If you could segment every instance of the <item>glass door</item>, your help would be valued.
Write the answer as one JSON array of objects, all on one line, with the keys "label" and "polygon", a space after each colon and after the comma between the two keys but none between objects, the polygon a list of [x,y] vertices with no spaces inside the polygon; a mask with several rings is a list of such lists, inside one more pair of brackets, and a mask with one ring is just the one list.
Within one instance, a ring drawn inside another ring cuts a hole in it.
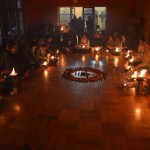
[{"label": "glass door", "polygon": [[85,25],[85,29],[84,29],[86,33],[87,31],[87,26],[86,22],[87,22],[89,17],[90,17],[92,21],[94,19],[93,15],[94,17],[94,8],[88,7],[84,7],[83,10],[83,18]]}]

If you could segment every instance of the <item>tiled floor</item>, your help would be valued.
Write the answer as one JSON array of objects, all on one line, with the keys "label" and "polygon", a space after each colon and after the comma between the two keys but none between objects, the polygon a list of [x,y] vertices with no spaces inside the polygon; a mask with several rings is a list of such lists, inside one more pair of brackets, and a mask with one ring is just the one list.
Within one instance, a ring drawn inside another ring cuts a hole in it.
[{"label": "tiled floor", "polygon": [[[6,97],[3,101],[0,102],[0,150],[22,150],[25,144],[29,144],[32,150],[150,150],[150,95],[137,95],[134,88],[120,88],[118,77],[113,65],[118,66],[123,63],[123,59],[118,56],[107,55],[103,55],[96,58],[90,54],[68,54],[66,55],[62,55],[57,65],[49,67],[46,71],[40,72],[23,81],[23,89],[18,94]],[[69,67],[79,67],[88,66],[98,68],[107,72],[108,75],[106,81],[91,83],[77,83],[66,80],[61,77],[63,70]],[[116,61],[116,57],[120,58]]]}]

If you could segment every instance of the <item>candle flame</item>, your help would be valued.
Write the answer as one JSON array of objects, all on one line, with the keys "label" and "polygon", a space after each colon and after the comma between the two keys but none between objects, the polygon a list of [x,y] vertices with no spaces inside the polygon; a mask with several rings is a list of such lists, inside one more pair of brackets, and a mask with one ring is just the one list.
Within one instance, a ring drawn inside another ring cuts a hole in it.
[{"label": "candle flame", "polygon": [[116,46],[115,52],[119,52],[119,48],[117,47]]},{"label": "candle flame", "polygon": [[132,74],[131,78],[137,78],[137,71],[135,71],[133,75]]},{"label": "candle flame", "polygon": [[134,61],[134,57],[132,57],[129,61],[129,62],[133,62]]},{"label": "candle flame", "polygon": [[16,70],[13,68],[11,73],[10,76],[16,76],[18,74],[14,71]]},{"label": "candle flame", "polygon": [[51,59],[54,59],[54,56],[51,56]]},{"label": "candle flame", "polygon": [[100,51],[98,50],[101,48],[97,47],[95,49],[96,51]]},{"label": "candle flame", "polygon": [[45,67],[47,64],[46,60],[43,64]]},{"label": "candle flame", "polygon": [[85,48],[85,45],[83,45],[82,48]]},{"label": "candle flame", "polygon": [[146,69],[145,69],[141,71],[139,75],[139,77],[145,77],[146,71]]}]

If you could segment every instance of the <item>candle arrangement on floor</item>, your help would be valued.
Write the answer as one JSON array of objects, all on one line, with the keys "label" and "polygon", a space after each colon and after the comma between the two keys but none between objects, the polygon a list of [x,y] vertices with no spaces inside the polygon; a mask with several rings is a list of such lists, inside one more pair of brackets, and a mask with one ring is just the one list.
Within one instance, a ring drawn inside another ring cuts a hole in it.
[{"label": "candle arrangement on floor", "polygon": [[76,68],[69,68],[64,71],[62,75],[62,77],[65,79],[69,79],[67,80],[73,81],[85,83],[91,82],[102,81],[104,79],[106,79],[106,73],[105,73],[98,69],[89,67],[80,67]]}]

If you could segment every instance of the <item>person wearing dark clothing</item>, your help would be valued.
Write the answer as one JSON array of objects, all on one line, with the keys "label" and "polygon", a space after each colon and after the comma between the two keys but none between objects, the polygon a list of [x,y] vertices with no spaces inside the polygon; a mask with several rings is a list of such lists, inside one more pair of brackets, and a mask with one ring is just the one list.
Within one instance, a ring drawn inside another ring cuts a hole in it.
[{"label": "person wearing dark clothing", "polygon": [[87,27],[87,31],[90,35],[91,34],[94,32],[94,23],[91,17],[92,16],[88,16],[88,19],[86,23]]},{"label": "person wearing dark clothing", "polygon": [[30,65],[30,66],[32,69],[35,68],[39,68],[40,66],[40,64],[36,56],[36,50],[37,46],[36,42],[31,42],[29,47],[26,53],[26,57],[27,61]]},{"label": "person wearing dark clothing", "polygon": [[17,49],[17,45],[13,42],[9,44],[10,54],[9,52],[9,57],[10,63],[9,68],[11,71],[14,67],[15,69],[19,76],[20,76],[24,77],[28,75],[29,71],[29,65],[26,60],[25,58],[26,57],[21,54],[23,53],[19,53]]}]

